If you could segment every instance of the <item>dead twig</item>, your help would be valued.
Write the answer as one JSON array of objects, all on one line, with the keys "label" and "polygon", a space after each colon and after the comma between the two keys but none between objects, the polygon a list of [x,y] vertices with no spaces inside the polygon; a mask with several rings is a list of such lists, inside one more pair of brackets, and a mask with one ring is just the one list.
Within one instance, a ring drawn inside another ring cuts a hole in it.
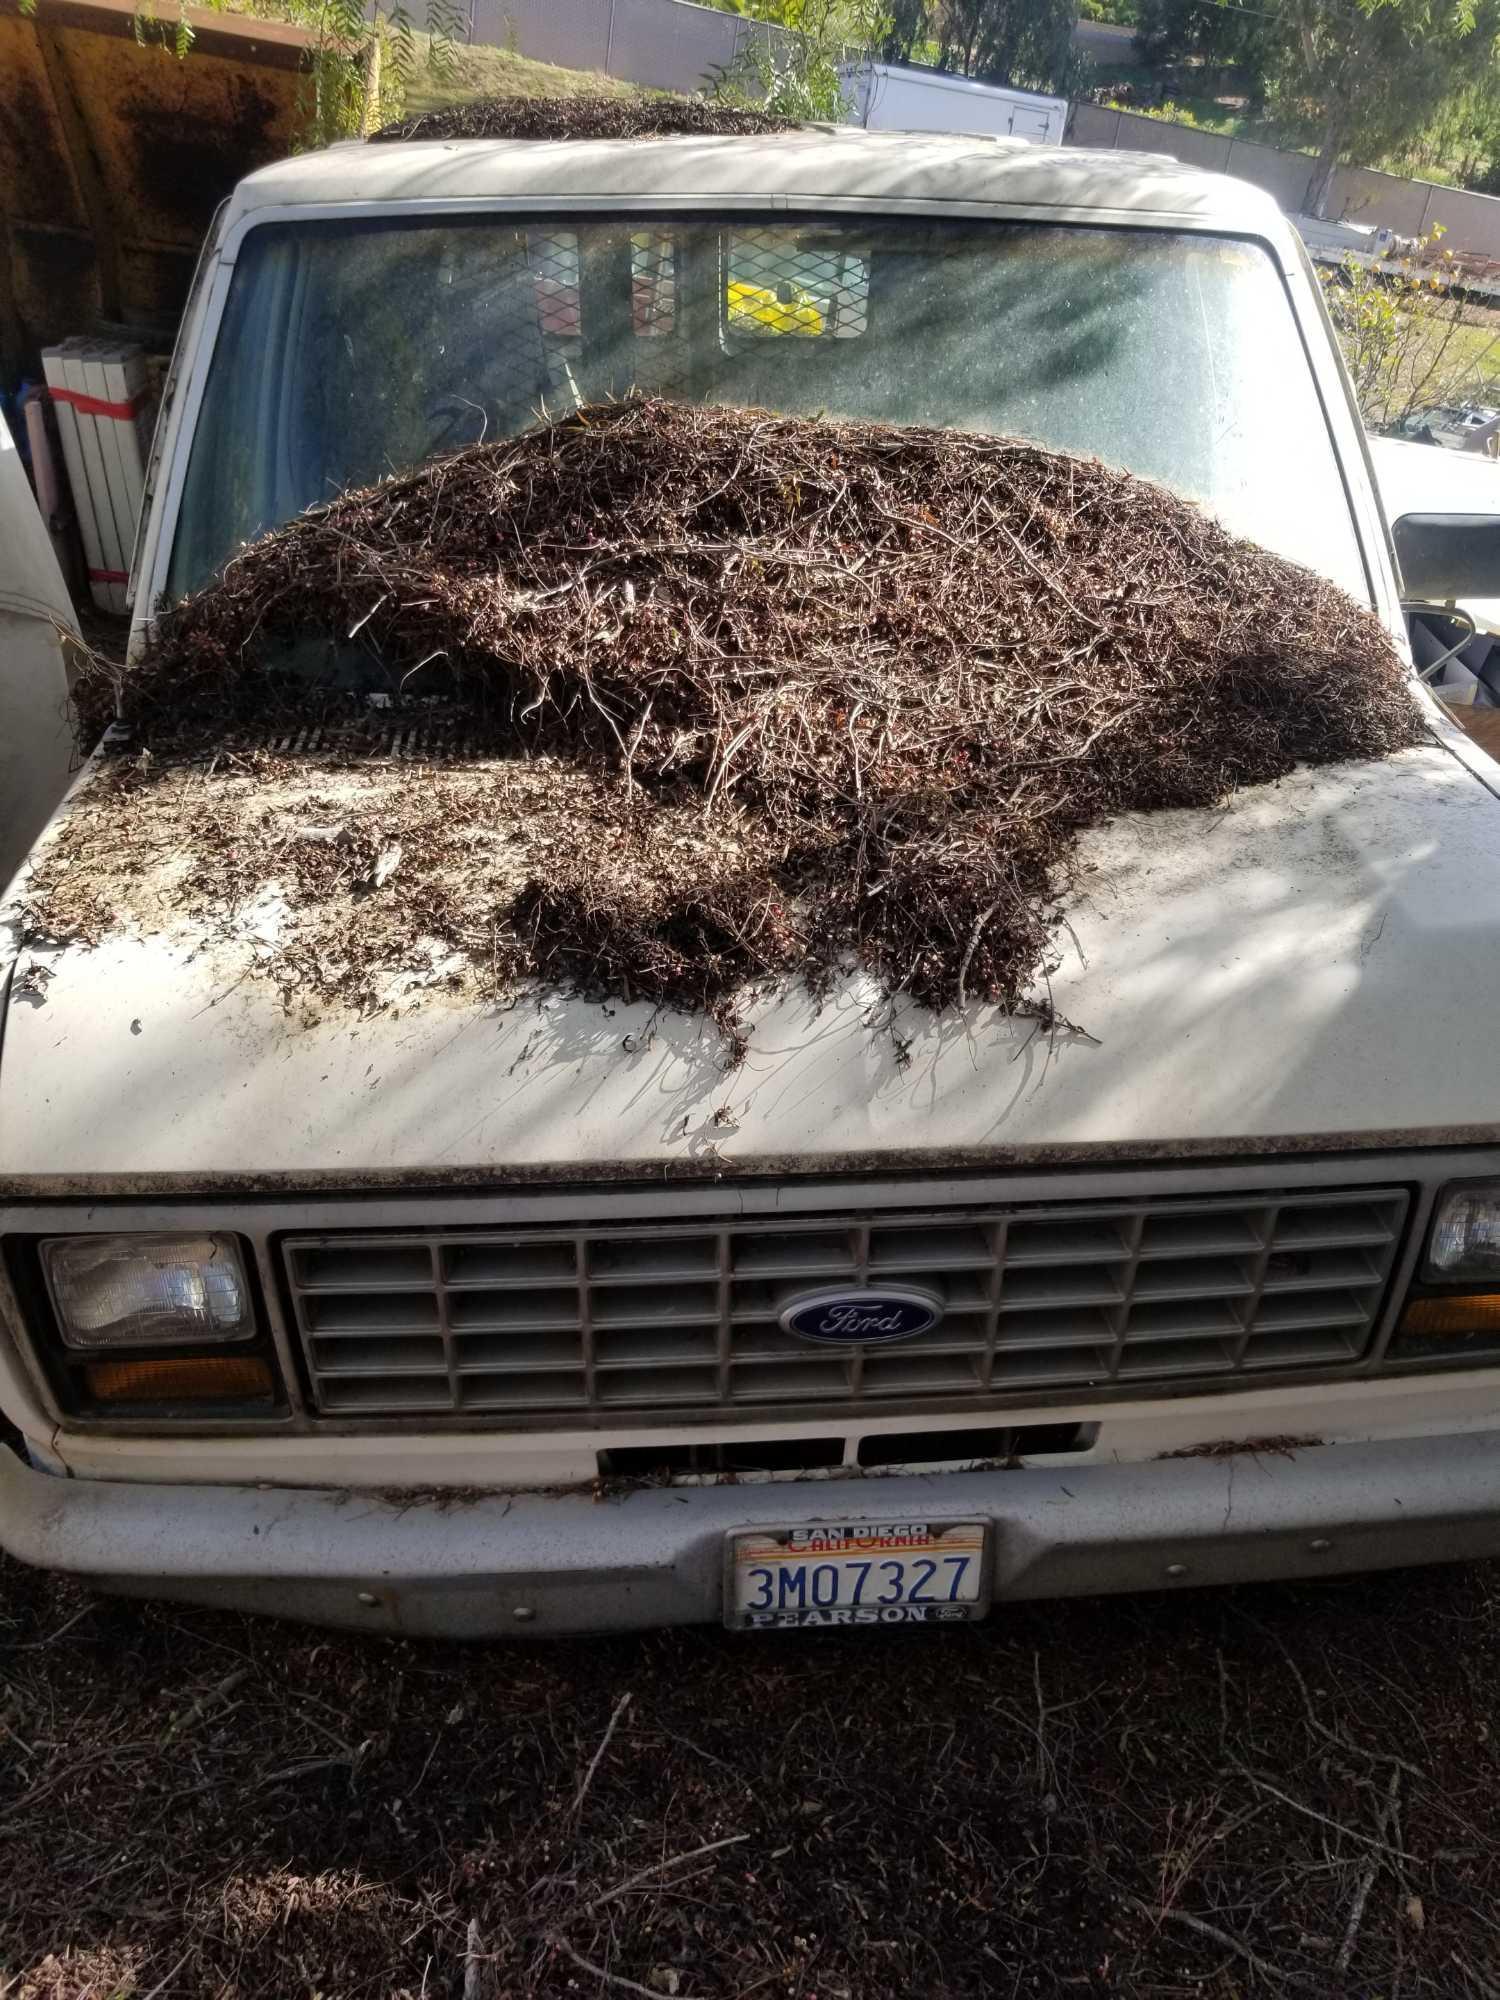
[{"label": "dead twig", "polygon": [[1126,1892],[1116,1891],[1128,1905],[1155,1923],[1170,1921],[1192,1930],[1228,1951],[1270,1982],[1311,1990],[1315,1983],[1309,1976],[1297,1971],[1276,1967],[1241,1941],[1222,1929],[1190,1913],[1175,1909],[1154,1910],[1145,1901]]},{"label": "dead twig", "polygon": [[[154,625],[150,651],[126,672],[84,669],[77,700],[96,725],[118,702],[135,736],[76,797],[22,895],[28,935],[89,943],[182,909],[232,955],[225,973],[274,981],[291,1013],[337,999],[361,1014],[402,1004],[428,984],[495,995],[528,982],[708,1014],[737,1060],[747,996],[798,978],[819,993],[860,966],[886,991],[935,1011],[994,1005],[1061,1029],[1050,980],[1078,840],[1123,813],[1220,809],[1235,792],[1313,764],[1383,756],[1421,734],[1404,667],[1380,624],[1328,583],[1230,535],[1189,503],[1110,467],[1007,438],[635,399],[597,406],[335,499],[255,542]],[[356,627],[361,681],[311,676],[293,658],[347,659]],[[286,828],[340,829],[336,839],[286,838]]]},{"label": "dead twig", "polygon": [[[559,1934],[551,1933],[547,1941],[581,1970],[617,1989],[645,1997],[645,2000],[663,2000],[660,1991],[613,1972],[588,1959]],[[689,1996],[683,1996],[683,2000],[689,2000]]]},{"label": "dead twig", "polygon": [[[1380,1854],[1422,1865],[1420,1858],[1390,1845],[1382,1838],[1364,1834],[1316,1810],[1260,1777],[1244,1765],[1236,1764],[1231,1767],[1249,1782],[1304,1816],[1325,1825],[1348,1839],[1376,1850]],[[1393,1778],[1400,1775],[1399,1770],[1393,1773]]]},{"label": "dead twig", "polygon": [[482,2000],[482,1941],[478,1919],[470,1917],[466,1929],[463,1962],[462,2000]]},{"label": "dead twig", "polygon": [[441,107],[387,125],[370,135],[370,143],[415,139],[517,138],[527,139],[632,138],[685,134],[717,135],[774,133],[788,129],[795,121],[775,114],[730,106],[712,99],[660,93],[641,97],[584,92],[561,100],[529,96],[498,97]]},{"label": "dead twig", "polygon": [[1310,1728],[1330,1744],[1373,1763],[1394,1766],[1417,1781],[1424,1781],[1425,1775],[1422,1770],[1394,1753],[1370,1750],[1331,1728],[1318,1716],[1302,1672],[1279,1634],[1266,1627],[1239,1606],[1235,1606],[1238,1615],[1255,1630],[1274,1644],[1280,1652],[1298,1688]]},{"label": "dead twig", "polygon": [[580,1812],[597,1770],[622,1719],[630,1705],[632,1698],[630,1691],[626,1691],[619,1699],[611,1715],[603,1736],[588,1766],[574,1799],[571,1810],[575,1816]]},{"label": "dead twig", "polygon": [[178,1735],[190,1728],[208,1712],[209,1708],[216,1706],[251,1676],[252,1667],[242,1666],[231,1671],[215,1687],[196,1698],[182,1715],[170,1723],[163,1737],[163,1746],[170,1745]]},{"label": "dead twig", "polygon": [[750,1834],[739,1834],[712,1841],[639,1871],[613,1887],[595,1896],[581,1906],[578,1915],[590,1914],[607,1903],[618,1899],[630,1891],[696,1859],[742,1843],[750,1838]]},{"label": "dead twig", "polygon": [[1456,1952],[1452,1952],[1449,1959],[1475,1987],[1485,2000],[1500,2000],[1500,1988],[1483,1977]]},{"label": "dead twig", "polygon": [[1351,1962],[1367,1902],[1383,1853],[1391,1852],[1383,1846],[1383,1837],[1395,1814],[1399,1787],[1402,1774],[1399,1768],[1392,1768],[1384,1806],[1378,1817],[1376,1831],[1381,1844],[1372,1847],[1372,1851],[1358,1881],[1344,1935],[1335,1963],[1339,1974],[1346,1973]]},{"label": "dead twig", "polygon": [[58,1628],[44,1639],[3,1646],[3,1650],[9,1653],[22,1653],[47,1649],[54,1645],[95,1608],[95,1603],[91,1600],[84,1604]]}]

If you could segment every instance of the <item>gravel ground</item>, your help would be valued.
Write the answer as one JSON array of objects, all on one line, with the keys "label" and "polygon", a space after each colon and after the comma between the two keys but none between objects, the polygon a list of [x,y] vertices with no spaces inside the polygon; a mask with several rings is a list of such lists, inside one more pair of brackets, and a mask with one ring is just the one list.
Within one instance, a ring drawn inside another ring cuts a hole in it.
[{"label": "gravel ground", "polygon": [[883,2000],[885,1996],[1339,1996],[1481,2000],[1500,1994],[1497,1570],[1482,1565],[1301,1586],[1002,1609],[982,1628],[739,1638],[708,1630],[609,1641],[475,1647],[352,1639],[222,1615],[99,1600],[64,1581],[0,1565],[0,1994],[7,2000],[165,2000],[188,1995],[461,2000],[625,1994]]}]

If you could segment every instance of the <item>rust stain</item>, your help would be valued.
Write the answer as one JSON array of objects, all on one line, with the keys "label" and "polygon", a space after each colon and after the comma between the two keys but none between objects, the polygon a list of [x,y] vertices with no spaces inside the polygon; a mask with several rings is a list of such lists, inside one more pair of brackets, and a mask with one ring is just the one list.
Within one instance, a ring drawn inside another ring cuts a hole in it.
[{"label": "rust stain", "polygon": [[[6,356],[8,366],[31,367],[38,346],[94,326],[102,309],[166,335],[184,300],[199,244],[218,204],[241,177],[291,150],[303,78],[298,69],[306,39],[274,24],[209,34],[185,63],[157,40],[137,42],[130,5],[48,6],[45,28],[50,58],[37,23],[5,11],[0,0],[0,259],[0,290],[10,295],[20,351]],[[92,210],[80,174],[88,167],[95,183]],[[101,244],[112,269],[101,270]]]},{"label": "rust stain", "polygon": [[0,211],[18,219],[55,225],[76,219],[73,175],[62,144],[57,119],[40,85],[32,76],[23,74],[0,99]]},{"label": "rust stain", "polygon": [[[100,311],[99,274],[92,236],[84,230],[49,229],[16,222],[9,230],[13,288],[17,307],[29,340],[37,346],[91,326]],[[4,238],[0,234],[0,256],[4,255]]]},{"label": "rust stain", "polygon": [[203,234],[219,204],[244,175],[281,154],[280,134],[286,107],[247,76],[231,72],[220,77],[216,92],[201,87],[184,93],[174,108],[140,90],[122,101],[118,114],[127,137],[131,183],[141,201],[194,237]]},{"label": "rust stain", "polygon": [[133,303],[134,312],[142,326],[156,326],[163,346],[169,345],[171,333],[183,310],[195,268],[197,253],[190,247],[171,248],[128,246],[120,257],[122,291]]}]

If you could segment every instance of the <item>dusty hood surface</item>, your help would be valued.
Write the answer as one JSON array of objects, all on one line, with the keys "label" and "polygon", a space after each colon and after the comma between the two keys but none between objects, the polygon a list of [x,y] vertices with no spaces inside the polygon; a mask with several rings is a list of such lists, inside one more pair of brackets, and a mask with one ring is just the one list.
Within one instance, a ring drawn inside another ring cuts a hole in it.
[{"label": "dusty hood surface", "polygon": [[1490,1002],[1500,980],[1500,801],[1448,750],[1435,742],[1382,763],[1328,768],[1248,791],[1219,813],[1162,813],[1119,820],[1085,839],[1051,996],[1077,1035],[972,1009],[965,1022],[888,1009],[862,980],[820,1004],[798,991],[756,1008],[744,1067],[726,1075],[720,1036],[694,1019],[532,995],[503,1012],[428,993],[401,1012],[300,1024],[263,980],[229,977],[203,937],[110,938],[95,949],[20,954],[0,1062],[0,1188],[118,1185],[364,1184],[935,1165],[1216,1151],[1253,1152],[1488,1136],[1500,1129],[1500,1080]]}]

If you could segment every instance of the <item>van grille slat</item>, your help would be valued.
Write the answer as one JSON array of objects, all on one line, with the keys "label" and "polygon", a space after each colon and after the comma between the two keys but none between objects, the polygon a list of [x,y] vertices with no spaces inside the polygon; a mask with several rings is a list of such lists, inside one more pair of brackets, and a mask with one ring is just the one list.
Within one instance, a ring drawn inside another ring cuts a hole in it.
[{"label": "van grille slat", "polygon": [[[1367,1351],[1409,1205],[1402,1188],[949,1211],[499,1231],[469,1230],[290,1236],[282,1256],[316,1408],[329,1415],[509,1414],[555,1423],[658,1408],[705,1417],[775,1403],[810,1412],[877,1411],[937,1397],[978,1402],[1038,1389],[1130,1387],[1357,1363]],[[863,1351],[810,1344],[783,1330],[777,1316],[792,1297],[822,1288],[905,1285],[939,1293],[946,1307],[939,1324],[912,1339]]]}]

